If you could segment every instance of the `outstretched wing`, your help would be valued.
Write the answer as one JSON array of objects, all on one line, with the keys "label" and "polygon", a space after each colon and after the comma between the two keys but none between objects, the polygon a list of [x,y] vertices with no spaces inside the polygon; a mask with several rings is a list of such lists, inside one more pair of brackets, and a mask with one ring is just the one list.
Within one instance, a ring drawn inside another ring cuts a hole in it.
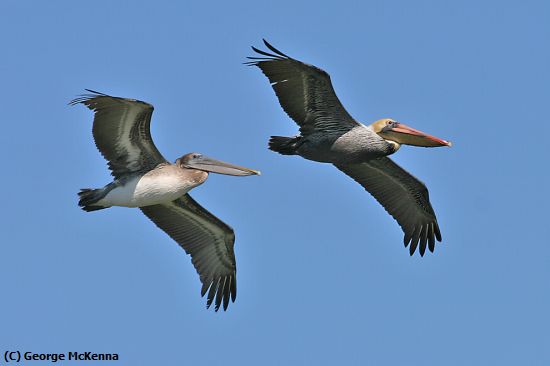
[{"label": "outstretched wing", "polygon": [[234,251],[234,245],[235,237],[233,229],[220,220],[197,203],[190,195],[186,195],[172,202],[165,204],[140,207],[143,213],[182,247],[192,258],[192,262],[198,273],[202,284],[201,296],[205,295],[208,290],[207,303],[207,309],[214,301],[216,312],[223,301],[223,310],[227,309],[230,297],[234,303],[236,296],[236,265]]},{"label": "outstretched wing", "polygon": [[290,117],[299,125],[302,135],[306,135],[316,131],[327,133],[343,133],[358,125],[341,104],[333,88],[329,74],[319,68],[294,59],[284,54],[272,46],[264,39],[264,45],[274,53],[265,52],[253,47],[254,52],[267,57],[247,57],[252,60],[245,64],[259,67],[269,80],[279,100],[281,106]]},{"label": "outstretched wing", "polygon": [[387,157],[383,157],[358,164],[336,165],[337,168],[363,186],[394,218],[399,224],[404,232],[404,243],[406,247],[410,244],[410,252],[411,256],[419,245],[419,252],[423,257],[428,243],[429,250],[433,253],[435,246],[435,239],[442,240],[435,213],[430,203],[428,191],[424,184]]},{"label": "outstretched wing", "polygon": [[153,110],[153,106],[141,101],[111,96],[86,89],[90,94],[84,95],[71,101],[69,105],[83,104],[95,112],[93,126],[93,136],[98,149],[107,161],[113,176],[118,178],[129,173],[151,170],[159,164],[166,161],[154,144],[150,132],[150,123]]}]

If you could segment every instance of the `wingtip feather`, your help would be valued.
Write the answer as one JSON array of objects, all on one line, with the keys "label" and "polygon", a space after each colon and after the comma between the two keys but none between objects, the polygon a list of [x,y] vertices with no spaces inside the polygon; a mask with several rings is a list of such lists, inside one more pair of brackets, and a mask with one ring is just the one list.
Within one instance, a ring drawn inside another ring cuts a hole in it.
[{"label": "wingtip feather", "polygon": [[276,54],[285,58],[291,59],[290,58],[290,57],[285,54],[270,44],[267,40],[263,39],[262,39],[266,47]]},{"label": "wingtip feather", "polygon": [[442,236],[437,222],[435,222],[434,225],[434,230],[436,238],[440,243],[442,240]]},{"label": "wingtip feather", "polygon": [[95,91],[91,89],[87,89],[85,88],[84,90],[92,94],[81,94],[79,95],[75,98],[70,101],[69,101],[68,105],[73,106],[77,104],[84,104],[88,101],[94,98],[101,96],[107,96],[109,95],[99,92]]},{"label": "wingtip feather", "polygon": [[231,298],[232,302],[235,302],[237,294],[237,287],[236,278],[236,274],[234,271],[233,276],[233,280],[231,286],[232,284],[230,291],[231,289]]}]

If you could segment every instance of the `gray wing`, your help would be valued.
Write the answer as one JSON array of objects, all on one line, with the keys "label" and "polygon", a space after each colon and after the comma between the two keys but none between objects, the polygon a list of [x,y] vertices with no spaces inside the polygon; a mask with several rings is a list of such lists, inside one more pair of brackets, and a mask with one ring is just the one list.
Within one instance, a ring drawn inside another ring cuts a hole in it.
[{"label": "gray wing", "polygon": [[317,131],[327,133],[343,133],[358,125],[344,108],[336,95],[331,82],[329,74],[319,68],[294,59],[282,53],[263,39],[265,46],[275,53],[264,52],[252,46],[254,51],[267,57],[248,57],[251,61],[245,64],[259,67],[269,80],[279,100],[281,106],[284,110],[300,127],[300,131],[304,135]]},{"label": "gray wing", "polygon": [[424,184],[387,157],[382,157],[365,163],[344,165],[336,165],[337,168],[363,186],[385,209],[399,224],[404,232],[404,243],[406,247],[410,243],[410,252],[411,256],[419,245],[419,252],[423,257],[428,243],[429,250],[433,253],[435,246],[435,239],[442,240],[435,213],[430,203],[428,191]]},{"label": "gray wing", "polygon": [[167,204],[140,207],[143,213],[182,247],[192,258],[192,262],[200,277],[202,283],[201,296],[205,295],[208,290],[207,303],[207,309],[214,301],[216,312],[222,303],[225,311],[228,306],[230,297],[234,303],[236,296],[236,265],[234,251],[234,245],[235,237],[233,229],[224,223],[201,206],[187,194],[179,199]]},{"label": "gray wing", "polygon": [[151,170],[159,164],[167,162],[155,146],[150,133],[150,125],[153,109],[152,105],[138,100],[114,97],[86,89],[90,94],[82,96],[71,101],[69,105],[83,104],[95,112],[93,126],[93,135],[96,146],[107,161],[113,176],[117,178],[130,173]]}]

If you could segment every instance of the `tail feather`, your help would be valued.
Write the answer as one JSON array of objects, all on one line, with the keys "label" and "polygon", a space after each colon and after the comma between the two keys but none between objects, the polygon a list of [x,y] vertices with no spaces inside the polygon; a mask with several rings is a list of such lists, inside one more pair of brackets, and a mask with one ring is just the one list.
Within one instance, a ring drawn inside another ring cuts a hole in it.
[{"label": "tail feather", "polygon": [[284,155],[296,155],[296,151],[297,145],[296,147],[299,137],[291,137],[275,136],[271,136],[269,143],[269,149]]},{"label": "tail feather", "polygon": [[96,205],[97,202],[102,199],[105,195],[104,189],[93,189],[85,188],[81,189],[78,195],[80,199],[78,204],[83,210],[88,212],[93,211],[104,209],[109,207],[100,205]]}]

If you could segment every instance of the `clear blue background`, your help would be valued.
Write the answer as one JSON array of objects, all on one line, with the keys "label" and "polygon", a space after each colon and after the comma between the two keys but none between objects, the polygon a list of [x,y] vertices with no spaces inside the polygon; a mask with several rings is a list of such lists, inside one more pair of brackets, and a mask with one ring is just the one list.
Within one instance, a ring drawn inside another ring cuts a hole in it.
[{"label": "clear blue background", "polygon": [[[550,3],[543,1],[459,1],[272,2],[40,1],[5,0],[0,3],[0,100],[1,120],[0,147],[2,156],[0,229],[0,349],[39,352],[93,351],[119,353],[121,365],[550,365],[550,241],[549,208]],[[99,187],[111,181],[106,165],[95,148],[91,134],[92,112],[66,103],[86,88],[147,101],[156,106],[151,130],[158,148],[170,161],[191,150],[263,171],[262,177],[237,178],[215,175],[191,193],[201,203],[235,229],[239,296],[226,313],[206,310],[197,276],[188,256],[136,209],[115,208],[89,214],[78,209],[76,193],[80,187]],[[266,78],[256,69],[242,65],[252,45],[261,46],[262,36],[291,56],[330,71],[337,93],[350,113],[364,124],[388,116],[455,143],[452,149],[402,148],[393,158],[428,185],[445,242],[423,258],[408,256],[399,226],[361,187],[329,165],[278,155],[265,148],[270,135],[293,135],[298,129],[280,108]]]}]

